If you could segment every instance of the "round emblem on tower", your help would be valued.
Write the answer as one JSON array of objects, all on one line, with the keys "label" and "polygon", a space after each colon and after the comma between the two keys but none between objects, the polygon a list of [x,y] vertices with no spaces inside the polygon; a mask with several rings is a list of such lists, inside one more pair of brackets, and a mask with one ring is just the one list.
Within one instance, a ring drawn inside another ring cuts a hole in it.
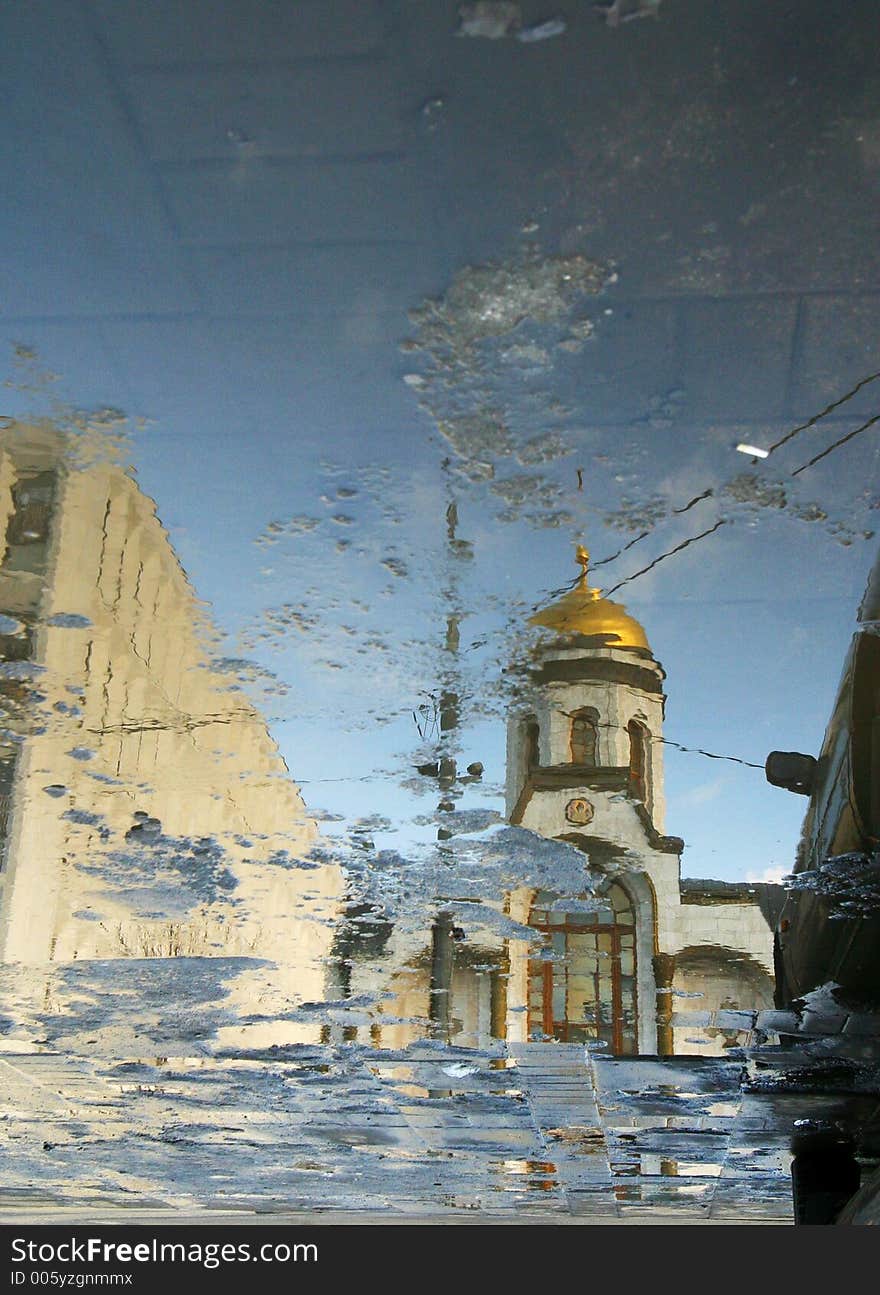
[{"label": "round emblem on tower", "polygon": [[589,824],[594,816],[594,805],[584,798],[574,798],[566,804],[565,815],[567,821],[575,825],[582,826]]}]

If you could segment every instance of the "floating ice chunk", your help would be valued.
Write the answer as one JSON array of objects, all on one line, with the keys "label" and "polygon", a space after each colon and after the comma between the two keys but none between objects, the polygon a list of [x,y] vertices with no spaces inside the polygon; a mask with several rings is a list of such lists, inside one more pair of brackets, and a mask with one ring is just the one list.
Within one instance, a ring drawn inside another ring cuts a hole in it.
[{"label": "floating ice chunk", "polygon": [[461,6],[459,10],[460,25],[455,34],[460,37],[472,37],[492,39],[501,39],[515,33],[521,27],[521,12],[519,4],[504,0],[477,0],[476,3]]},{"label": "floating ice chunk", "polygon": [[516,39],[524,43],[534,43],[546,40],[562,34],[566,31],[567,25],[564,19],[557,17],[520,30],[516,34]]},{"label": "floating ice chunk", "polygon": [[641,18],[651,17],[658,18],[661,0],[611,0],[611,3],[595,4],[594,8],[598,14],[604,18],[607,26],[612,27]]}]

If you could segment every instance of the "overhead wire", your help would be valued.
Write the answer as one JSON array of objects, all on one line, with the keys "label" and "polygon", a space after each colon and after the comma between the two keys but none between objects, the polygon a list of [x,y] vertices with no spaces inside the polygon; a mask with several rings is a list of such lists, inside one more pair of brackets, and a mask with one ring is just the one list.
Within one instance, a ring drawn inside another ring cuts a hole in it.
[{"label": "overhead wire", "polygon": [[793,471],[790,475],[797,476],[806,469],[814,465],[831,453],[873,425],[880,421],[880,414],[876,414],[856,428],[842,437]]},{"label": "overhead wire", "polygon": [[688,538],[660,555],[645,567],[620,581],[605,592],[606,597],[653,569],[661,562],[697,542],[712,534],[727,523],[727,519],[722,518],[711,527],[697,535]]},{"label": "overhead wire", "polygon": [[[860,380],[856,385],[805,422],[792,429],[767,449],[768,456],[802,432],[814,426],[830,413],[853,398],[863,387],[880,378],[880,370]],[[728,522],[727,518],[721,518],[715,525],[675,546],[660,555],[649,564],[604,592],[608,596],[650,571],[667,558],[712,534]],[[789,476],[796,477],[880,421],[880,414],[875,414],[792,471]],[[593,569],[609,564],[653,532],[645,530],[613,554],[592,564]],[[709,487],[700,493],[693,496],[685,505],[671,510],[671,515],[681,515],[703,500],[714,496],[715,488]]]},{"label": "overhead wire", "polygon": [[768,456],[784,445],[800,433],[814,426],[830,413],[854,397],[863,387],[880,378],[880,370],[861,380],[852,388],[804,423],[792,429],[767,448]]},{"label": "overhead wire", "polygon": [[734,756],[723,754],[713,753],[700,748],[690,748],[665,737],[655,738],[665,745],[669,745],[683,752],[698,754],[710,759],[734,762],[749,768],[764,770],[766,765],[753,762]]}]

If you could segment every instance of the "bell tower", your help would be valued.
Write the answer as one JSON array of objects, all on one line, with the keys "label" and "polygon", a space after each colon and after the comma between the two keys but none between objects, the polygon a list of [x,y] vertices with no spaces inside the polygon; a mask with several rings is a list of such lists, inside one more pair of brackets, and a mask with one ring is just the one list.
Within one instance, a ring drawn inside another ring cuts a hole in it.
[{"label": "bell tower", "polygon": [[[657,957],[673,936],[669,920],[680,909],[679,862],[683,841],[665,836],[662,743],[665,672],[653,656],[644,629],[636,619],[588,584],[589,553],[580,546],[575,557],[581,571],[565,594],[529,619],[542,633],[528,664],[530,706],[509,718],[506,810],[509,820],[543,836],[570,841],[585,854],[585,892],[591,890],[597,874],[606,878],[595,918],[564,917],[566,899],[523,890],[516,895],[516,919],[541,928],[541,913],[563,948],[569,971],[552,972],[530,963],[527,1014],[530,1031],[577,1040],[580,1021],[609,1017],[609,1043],[625,1051],[653,1052],[660,1044],[667,1050],[660,1007],[669,1016],[671,983]],[[586,982],[597,985],[597,1002],[574,1004],[574,998]],[[569,999],[564,1021],[556,1021],[554,1002]]]},{"label": "bell tower", "polygon": [[530,671],[534,709],[511,718],[508,736],[507,814],[510,819],[552,837],[580,828],[621,844],[629,842],[635,823],[621,836],[623,813],[642,824],[637,836],[662,837],[664,822],[662,731],[665,697],[663,691],[664,671],[652,654],[643,627],[620,606],[587,584],[589,553],[581,546],[576,550],[581,572],[565,596],[536,613],[529,622],[545,632],[533,656]]}]

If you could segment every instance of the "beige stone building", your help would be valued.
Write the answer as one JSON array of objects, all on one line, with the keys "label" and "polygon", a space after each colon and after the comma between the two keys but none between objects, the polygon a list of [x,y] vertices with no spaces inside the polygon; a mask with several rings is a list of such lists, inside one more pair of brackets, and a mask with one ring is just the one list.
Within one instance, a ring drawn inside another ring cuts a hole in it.
[{"label": "beige stone building", "polygon": [[[322,999],[343,882],[338,867],[299,866],[318,834],[260,713],[231,674],[217,667],[211,656],[211,628],[149,499],[110,454],[83,454],[80,444],[51,425],[10,424],[0,434],[0,528],[5,540],[0,569],[0,689],[5,715],[0,761],[3,872],[0,908],[0,957],[5,964],[50,965],[93,959],[154,959],[178,956],[262,959],[275,968],[243,997],[258,992],[266,1019],[280,1005]],[[262,1029],[263,1041],[313,1037],[316,1031],[287,1022]]]}]

